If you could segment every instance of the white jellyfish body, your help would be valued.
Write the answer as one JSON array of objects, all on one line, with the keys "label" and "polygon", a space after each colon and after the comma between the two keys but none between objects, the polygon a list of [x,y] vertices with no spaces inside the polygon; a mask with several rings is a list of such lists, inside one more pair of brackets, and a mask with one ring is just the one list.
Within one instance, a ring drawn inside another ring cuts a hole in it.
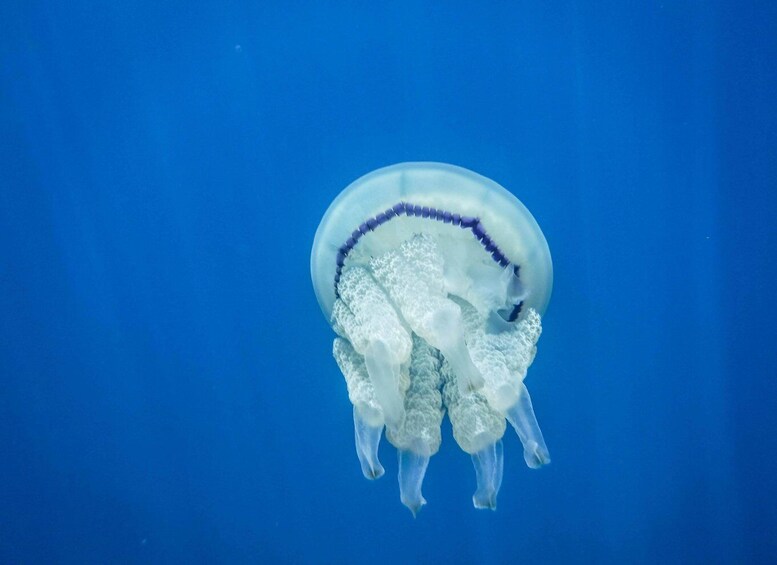
[{"label": "white jellyfish body", "polygon": [[330,205],[316,232],[311,258],[311,274],[318,302],[337,335],[332,352],[344,376],[353,409],[357,453],[365,478],[376,479],[384,473],[376,452],[385,426],[387,440],[399,450],[400,499],[415,514],[425,502],[420,489],[430,457],[438,451],[441,441],[440,426],[446,409],[457,444],[472,457],[478,485],[472,501],[477,508],[495,508],[503,467],[501,439],[509,421],[523,442],[525,463],[534,469],[550,461],[524,380],[541,331],[541,317],[549,301],[552,285],[552,265],[547,242],[532,215],[513,195],[493,181],[462,168],[440,163],[402,163],[370,172],[347,187]]}]

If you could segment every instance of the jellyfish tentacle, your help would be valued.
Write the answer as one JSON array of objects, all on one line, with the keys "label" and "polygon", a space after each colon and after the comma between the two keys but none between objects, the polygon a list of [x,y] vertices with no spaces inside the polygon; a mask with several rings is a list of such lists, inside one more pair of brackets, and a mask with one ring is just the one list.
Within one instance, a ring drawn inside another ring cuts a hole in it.
[{"label": "jellyfish tentacle", "polygon": [[333,346],[333,353],[336,361],[346,381],[349,398],[353,405],[353,415],[356,450],[364,476],[369,479],[376,479],[383,475],[384,471],[378,459],[378,447],[385,420],[383,410],[377,400],[374,388],[368,374],[363,357],[359,355],[348,341],[342,338],[335,338]]},{"label": "jellyfish tentacle", "polygon": [[496,510],[496,499],[501,485],[503,472],[503,441],[499,440],[471,455],[476,474],[477,489],[473,497],[473,504],[475,508]]},{"label": "jellyfish tentacle", "polygon": [[[433,320],[427,332],[427,340],[440,351],[447,360],[458,377],[457,381],[462,394],[481,389],[484,383],[484,379],[480,372],[473,362],[470,355],[461,329],[462,325],[460,311],[451,307],[441,309],[434,313]],[[451,302],[450,306],[457,306]]]},{"label": "jellyfish tentacle", "polygon": [[370,480],[374,480],[380,478],[384,473],[384,469],[379,460],[378,455],[378,449],[383,429],[383,425],[376,426],[369,424],[367,420],[363,418],[356,406],[354,406],[353,411],[356,450],[364,477]]},{"label": "jellyfish tentacle", "polygon": [[410,356],[412,345],[410,336],[384,292],[364,267],[355,266],[344,271],[339,282],[340,299],[335,302],[333,309],[333,327],[351,342],[355,351],[363,356],[367,372],[373,387],[375,399],[382,409],[386,425],[391,428],[399,425],[403,417],[403,395],[408,383],[401,375],[400,367]]},{"label": "jellyfish tentacle", "polygon": [[441,376],[439,372],[440,362],[438,352],[418,336],[413,334],[413,350],[409,367],[407,367],[410,383],[404,398],[405,417],[399,427],[387,429],[387,439],[397,448],[399,455],[399,479],[401,500],[415,516],[425,502],[421,492],[423,481],[430,457],[438,451],[441,443],[440,425],[444,414],[440,389]]},{"label": "jellyfish tentacle", "polygon": [[529,392],[525,385],[521,382],[521,393],[517,403],[507,411],[506,416],[522,442],[524,449],[524,458],[528,467],[536,469],[550,462],[550,456],[534,412]]},{"label": "jellyfish tentacle", "polygon": [[410,510],[415,518],[418,512],[426,502],[422,494],[422,484],[431,456],[419,454],[412,450],[398,449],[399,469],[398,478],[400,490],[400,497],[403,504]]},{"label": "jellyfish tentacle", "polygon": [[317,230],[311,257],[311,273],[318,301],[338,336],[332,350],[345,379],[353,409],[355,447],[364,476],[373,480],[386,472],[377,457],[382,434],[398,450],[398,478],[401,501],[415,516],[426,503],[422,491],[426,471],[441,442],[440,423],[447,409],[457,444],[471,456],[478,486],[471,498],[476,509],[495,509],[503,472],[503,437],[509,420],[522,442],[526,465],[535,468],[551,461],[524,382],[541,332],[540,314],[546,308],[552,287],[552,264],[545,237],[526,208],[497,184],[469,171],[438,163],[406,163],[370,173],[347,188],[330,207]]},{"label": "jellyfish tentacle", "polygon": [[485,384],[482,391],[494,408],[503,413],[517,402],[520,394],[520,385],[533,359],[533,353],[541,328],[539,318],[533,310],[528,311],[525,319],[517,324],[499,323],[494,320],[501,320],[497,314],[490,312],[485,316],[478,312],[474,306],[459,298],[453,298],[462,311],[462,327],[466,340],[468,349],[473,362],[484,376]]},{"label": "jellyfish tentacle", "polygon": [[403,398],[399,391],[400,373],[400,366],[393,361],[391,352],[387,344],[382,339],[373,339],[364,354],[366,368],[375,391],[375,396],[383,411],[386,424],[390,429],[399,426],[404,416]]},{"label": "jellyfish tentacle", "polygon": [[504,415],[514,428],[524,446],[524,458],[528,467],[537,468],[550,462],[550,457],[532,407],[531,399],[523,381],[536,353],[536,344],[541,333],[541,321],[537,312],[531,308],[527,311],[523,320],[502,331],[489,332],[487,320],[465,301],[456,299],[462,311],[463,326],[473,361],[487,378],[483,393],[491,406]]},{"label": "jellyfish tentacle", "polygon": [[502,468],[502,453],[501,440],[506,428],[505,418],[490,405],[484,395],[479,392],[472,392],[462,395],[457,380],[458,376],[444,358],[441,368],[443,383],[443,397],[453,429],[454,438],[461,448],[472,456],[476,474],[478,489],[473,497],[473,505],[479,509],[496,507],[496,497],[501,484]]},{"label": "jellyfish tentacle", "polygon": [[454,438],[462,449],[469,454],[475,453],[498,440],[504,435],[506,424],[504,417],[490,405],[484,395],[479,392],[469,392],[461,395],[461,389],[457,381],[459,376],[452,368],[447,359],[443,358],[441,369],[441,374],[443,382],[442,395],[452,425]]},{"label": "jellyfish tentacle", "polygon": [[449,361],[459,377],[458,381],[463,393],[481,388],[484,382],[482,375],[470,357],[462,330],[461,312],[459,306],[449,299],[444,284],[444,261],[434,238],[425,234],[419,234],[403,242],[399,247],[371,260],[372,273],[399,310],[403,318],[416,334],[442,353]]},{"label": "jellyfish tentacle", "polygon": [[363,355],[372,342],[377,339],[384,341],[394,362],[401,364],[408,360],[412,349],[411,336],[382,288],[365,268],[357,266],[346,269],[342,274],[338,287],[340,298],[334,304],[332,314],[332,324],[337,333],[349,340],[356,351]]}]

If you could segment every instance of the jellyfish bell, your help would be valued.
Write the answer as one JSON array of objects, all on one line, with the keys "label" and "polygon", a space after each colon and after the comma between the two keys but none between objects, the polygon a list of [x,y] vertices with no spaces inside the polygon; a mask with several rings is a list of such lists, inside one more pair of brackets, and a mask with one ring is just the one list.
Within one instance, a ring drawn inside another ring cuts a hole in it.
[{"label": "jellyfish bell", "polygon": [[533,469],[551,461],[523,381],[534,356],[552,286],[552,265],[548,245],[536,221],[521,202],[497,183],[471,171],[446,163],[401,163],[374,171],[353,182],[332,202],[317,229],[311,255],[311,275],[319,306],[337,334],[332,352],[344,376],[353,410],[356,450],[365,478],[376,479],[384,473],[378,458],[378,447],[384,428],[389,442],[399,450],[400,499],[415,515],[425,502],[420,490],[430,457],[440,449],[440,424],[446,409],[457,444],[472,457],[478,487],[472,501],[476,508],[495,508],[502,477],[503,455],[501,439],[509,422],[523,443],[525,463]]},{"label": "jellyfish bell", "polygon": [[[537,223],[529,211],[516,197],[494,181],[461,167],[440,163],[409,162],[385,167],[362,176],[343,190],[329,206],[316,232],[311,257],[311,273],[317,298],[325,316],[329,319],[336,296],[334,278],[339,270],[338,255],[343,247],[349,264],[354,261],[357,241],[362,258],[372,252],[381,252],[404,241],[404,236],[418,231],[432,233],[444,231],[454,240],[472,241],[472,219],[480,219],[478,232],[485,228],[490,239],[479,246],[496,262],[494,254],[497,250],[512,265],[523,269],[520,278],[524,285],[532,288],[532,293],[524,303],[542,315],[547,307],[552,287],[552,267],[548,245]],[[363,237],[377,234],[380,225],[379,237]],[[444,226],[460,228],[446,230]],[[395,218],[402,222],[389,222]]]}]

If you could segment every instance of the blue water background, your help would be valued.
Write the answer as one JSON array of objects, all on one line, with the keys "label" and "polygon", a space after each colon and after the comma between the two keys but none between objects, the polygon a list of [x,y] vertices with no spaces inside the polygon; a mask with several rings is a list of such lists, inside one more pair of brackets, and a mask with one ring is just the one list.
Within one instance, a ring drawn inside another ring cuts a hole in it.
[{"label": "blue water background", "polygon": [[[5,0],[0,12],[0,563],[768,563],[777,553],[777,298],[777,5],[773,2],[246,2],[49,2]],[[527,381],[554,462],[540,472],[526,469],[517,437],[506,436],[504,482],[496,513],[473,510],[474,475],[469,457],[458,449],[445,422],[442,451],[432,459],[423,492],[429,503],[415,521],[399,501],[393,448],[381,446],[387,476],[373,484],[362,479],[353,446],[350,404],[331,352],[333,333],[319,311],[309,279],[309,251],[318,221],[334,196],[350,181],[377,167],[408,160],[438,160],[468,167],[507,186],[531,209],[549,240],[557,278],[538,354]]]}]

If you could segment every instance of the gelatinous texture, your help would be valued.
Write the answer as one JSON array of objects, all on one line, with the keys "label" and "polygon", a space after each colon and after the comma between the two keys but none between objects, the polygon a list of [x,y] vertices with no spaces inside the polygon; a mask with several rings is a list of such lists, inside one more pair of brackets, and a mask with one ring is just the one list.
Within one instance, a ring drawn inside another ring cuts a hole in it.
[{"label": "gelatinous texture", "polygon": [[495,510],[497,497],[501,484],[503,472],[503,450],[502,441],[498,440],[472,455],[472,459],[476,474],[477,484],[477,489],[473,497],[473,505],[479,509],[490,509]]},{"label": "gelatinous texture", "polygon": [[446,360],[442,365],[443,393],[443,398],[453,430],[454,438],[463,451],[473,454],[479,451],[501,439],[506,429],[505,418],[490,406],[484,394],[477,391],[462,394],[457,382],[457,376]]},{"label": "gelatinous texture", "polygon": [[475,365],[489,384],[484,390],[491,405],[504,413],[518,401],[522,388],[522,382],[536,353],[536,345],[541,333],[541,324],[539,315],[531,309],[522,320],[499,331],[495,331],[489,325],[487,319],[482,316],[471,306],[459,300],[462,311],[462,321],[468,349]]},{"label": "gelatinous texture", "polygon": [[404,401],[405,416],[400,426],[387,432],[387,437],[391,443],[399,449],[409,450],[430,457],[437,452],[441,443],[440,427],[444,414],[440,389],[440,361],[438,352],[414,334],[413,349],[409,369],[410,384],[405,394]]},{"label": "gelatinous texture", "polygon": [[537,468],[550,462],[550,456],[534,413],[528,389],[522,384],[519,401],[507,410],[506,416],[518,435],[524,447],[524,458],[527,465],[532,468]]},{"label": "gelatinous texture", "polygon": [[423,481],[430,458],[428,455],[422,455],[410,450],[399,449],[398,453],[399,463],[399,471],[398,476],[400,488],[400,498],[403,504],[412,512],[415,517],[422,506],[427,503],[421,492]]},{"label": "gelatinous texture", "polygon": [[[535,219],[518,199],[494,181],[463,168],[441,163],[422,162],[398,164],[371,172],[352,183],[331,203],[317,230],[311,254],[311,274],[317,299],[328,320],[336,297],[334,283],[338,266],[337,255],[345,251],[343,263],[349,263],[354,253],[376,254],[395,247],[414,233],[447,231],[447,236],[464,243],[473,242],[488,259],[496,264],[496,259],[492,255],[496,249],[509,265],[522,267],[521,279],[530,293],[526,301],[526,308],[533,308],[542,315],[549,301],[552,288],[552,263],[547,243]],[[489,242],[479,241],[473,231],[475,219],[488,236]],[[423,218],[423,206],[443,213]],[[377,220],[381,213],[386,214],[387,220],[379,225]],[[389,219],[386,213],[389,209],[396,214]],[[375,218],[373,229],[366,222]],[[489,251],[484,251],[489,243],[495,247]],[[460,267],[465,268],[470,265],[462,263]],[[446,213],[452,219],[446,222]]]},{"label": "gelatinous texture", "polygon": [[[533,359],[541,329],[539,315],[531,308],[519,322],[493,321],[490,314],[483,315],[473,305],[446,289],[445,256],[436,237],[421,233],[412,236],[397,247],[370,259],[367,267],[358,265],[344,271],[338,284],[339,296],[333,307],[333,326],[342,337],[335,340],[334,355],[345,377],[354,412],[357,452],[365,477],[377,478],[383,469],[377,458],[378,440],[385,423],[387,440],[399,450],[400,499],[415,515],[425,503],[421,490],[429,459],[440,448],[443,405],[447,410],[457,444],[472,456],[478,485],[472,503],[478,508],[495,508],[502,475],[502,439],[509,418],[523,443],[527,464],[533,468],[550,460],[522,381]],[[515,285],[508,284],[513,272],[507,268],[496,275],[509,281],[489,286],[492,307],[500,307]],[[469,296],[484,295],[470,288],[482,278],[482,269],[465,285]]]},{"label": "gelatinous texture", "polygon": [[385,472],[377,456],[382,433],[398,451],[400,499],[415,515],[426,502],[421,491],[430,459],[441,448],[440,425],[447,409],[455,441],[472,458],[477,486],[472,499],[475,507],[495,509],[503,472],[502,440],[508,420],[523,443],[525,463],[533,469],[551,461],[524,380],[535,355],[541,331],[540,314],[548,302],[552,277],[551,259],[543,235],[527,210],[512,196],[492,181],[453,166],[425,163],[389,167],[357,181],[332,204],[317,232],[311,263],[316,295],[337,334],[332,351],[344,376],[353,409],[356,450],[364,477],[375,480]]},{"label": "gelatinous texture", "polygon": [[386,296],[369,273],[363,268],[355,267],[346,271],[339,284],[340,296],[333,309],[334,330],[350,341],[356,351],[364,357],[364,363],[378,401],[382,407],[387,426],[398,426],[403,419],[403,403],[402,394],[407,385],[407,379],[402,379],[400,367],[409,357],[411,350],[411,338]]},{"label": "gelatinous texture", "polygon": [[483,378],[472,362],[465,345],[459,306],[448,297],[444,284],[443,257],[438,253],[436,241],[430,236],[418,235],[402,243],[397,250],[392,250],[369,262],[373,274],[379,283],[385,288],[404,319],[415,333],[441,352],[455,368],[461,386],[465,389],[476,389],[482,386]]}]

